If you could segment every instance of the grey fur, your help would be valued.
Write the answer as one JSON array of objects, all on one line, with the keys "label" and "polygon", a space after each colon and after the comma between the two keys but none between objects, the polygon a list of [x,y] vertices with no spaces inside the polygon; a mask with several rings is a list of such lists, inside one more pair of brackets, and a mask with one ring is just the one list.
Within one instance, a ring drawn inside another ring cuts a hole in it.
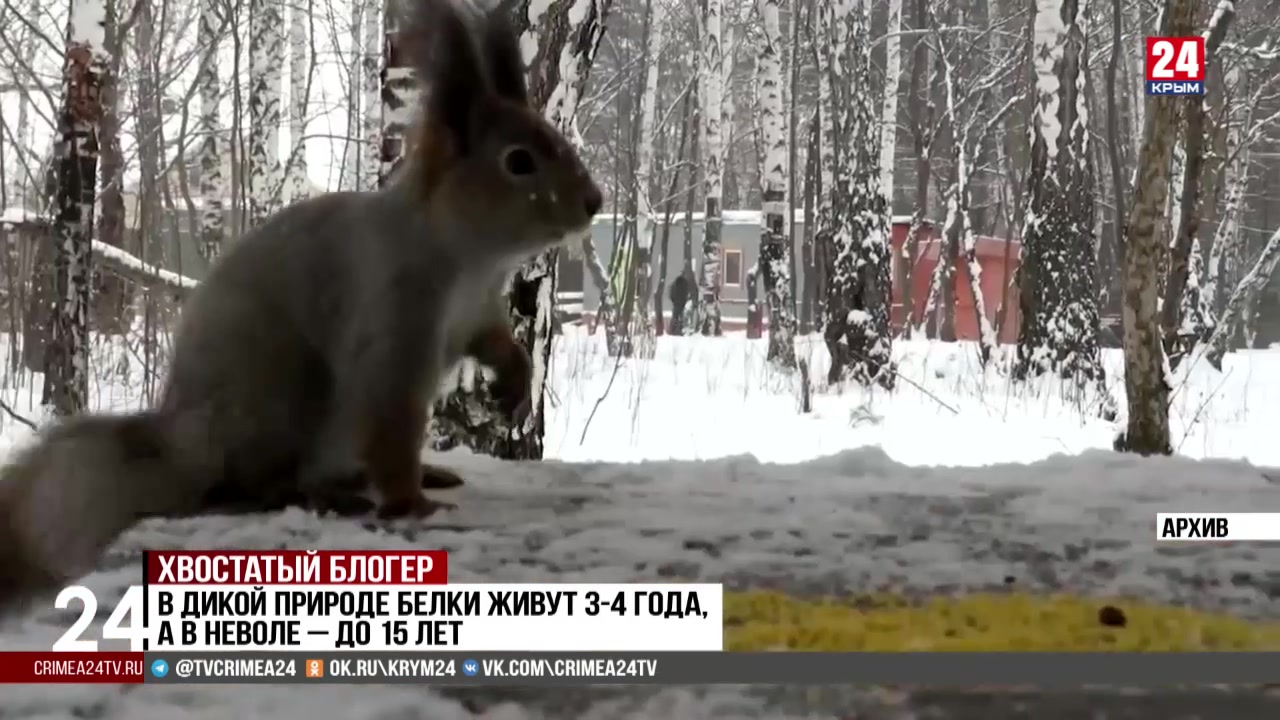
[{"label": "grey fur", "polygon": [[[76,417],[47,431],[0,472],[0,609],[11,608],[91,569],[99,554],[123,531],[145,517],[209,512],[231,502],[262,510],[351,491],[335,481],[361,471],[359,440],[375,421],[406,398],[430,399],[438,391],[443,373],[470,351],[478,332],[506,324],[505,280],[525,257],[587,230],[601,195],[570,145],[531,108],[496,93],[490,78],[466,76],[483,68],[477,34],[447,0],[415,0],[420,17],[451,18],[452,37],[430,38],[431,28],[420,23],[412,51],[429,84],[451,83],[450,101],[465,105],[445,112],[422,108],[428,127],[453,153],[441,167],[423,166],[426,158],[410,157],[394,182],[379,192],[326,194],[285,208],[232,246],[184,307],[163,397],[154,409],[133,415]],[[514,173],[506,163],[512,147],[528,151],[535,161],[533,173]]]}]

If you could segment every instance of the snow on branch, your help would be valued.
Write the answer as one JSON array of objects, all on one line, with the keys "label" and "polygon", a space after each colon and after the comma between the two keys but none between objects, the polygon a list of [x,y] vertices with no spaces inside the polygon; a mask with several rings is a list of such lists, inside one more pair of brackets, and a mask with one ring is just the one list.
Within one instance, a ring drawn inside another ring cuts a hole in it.
[{"label": "snow on branch", "polygon": [[1201,34],[1205,41],[1207,55],[1216,54],[1217,49],[1221,44],[1231,20],[1235,14],[1234,4],[1229,0],[1219,0],[1206,30]]},{"label": "snow on branch", "polygon": [[1247,306],[1252,304],[1271,278],[1280,262],[1280,229],[1277,229],[1268,240],[1253,266],[1238,283],[1228,300],[1214,332],[1209,341],[1205,357],[1216,368],[1221,370],[1223,356],[1228,350],[1236,329]]},{"label": "snow on branch", "polygon": [[1223,51],[1234,53],[1245,57],[1264,62],[1270,62],[1280,59],[1280,48],[1274,46],[1269,43],[1256,46],[1252,46],[1235,43],[1223,43],[1222,47]]},{"label": "snow on branch", "polygon": [[106,269],[124,278],[149,288],[161,288],[173,291],[180,296],[184,295],[199,284],[196,280],[148,263],[121,249],[95,239],[92,244],[93,253]]}]

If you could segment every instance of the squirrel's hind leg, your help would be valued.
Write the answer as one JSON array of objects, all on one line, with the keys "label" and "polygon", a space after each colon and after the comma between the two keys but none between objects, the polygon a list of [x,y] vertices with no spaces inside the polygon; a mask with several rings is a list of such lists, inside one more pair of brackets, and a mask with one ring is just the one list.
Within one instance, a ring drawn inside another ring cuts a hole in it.
[{"label": "squirrel's hind leg", "polygon": [[[365,446],[364,461],[370,482],[377,488],[382,500],[378,512],[381,518],[412,517],[426,517],[439,510],[456,508],[454,504],[434,500],[423,495],[422,488],[426,483],[426,476],[429,469],[434,483],[449,482],[449,472],[441,469],[422,465],[419,458],[419,451],[430,413],[427,398],[408,397],[394,406],[382,408],[382,413],[376,418]],[[457,486],[462,481],[454,475]]]}]

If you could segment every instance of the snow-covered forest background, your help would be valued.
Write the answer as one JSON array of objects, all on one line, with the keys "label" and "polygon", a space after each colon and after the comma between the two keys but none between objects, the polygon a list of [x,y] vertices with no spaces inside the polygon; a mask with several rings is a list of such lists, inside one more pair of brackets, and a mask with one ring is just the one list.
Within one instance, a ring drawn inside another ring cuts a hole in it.
[{"label": "snow-covered forest background", "polygon": [[[1146,453],[1184,452],[1257,458],[1239,402],[1223,394],[1259,395],[1248,379],[1280,335],[1280,198],[1271,190],[1280,173],[1280,51],[1275,0],[1237,7],[1225,0],[879,0],[524,0],[508,3],[520,31],[535,104],[579,142],[606,195],[615,241],[607,257],[589,243],[560,251],[585,260],[601,301],[589,330],[572,323],[556,290],[556,255],[532,257],[512,286],[512,319],[535,360],[533,419],[516,429],[489,409],[483,386],[467,370],[437,412],[433,444],[512,458],[697,456],[762,450],[758,437],[780,433],[814,452],[892,442],[884,424],[896,414],[952,418],[937,429],[997,459],[1018,440],[993,442],[974,413],[1052,440],[1031,443],[1047,453],[1106,445]],[[160,388],[170,331],[185,296],[224,249],[282,205],[329,190],[375,190],[393,175],[415,104],[393,12],[382,0],[0,0],[0,323],[5,333],[5,423],[23,426],[52,415],[144,405]],[[759,262],[746,273],[761,289],[751,308],[769,328],[758,341],[721,328],[721,215],[730,210],[760,211]],[[1143,84],[1146,36],[1205,36],[1208,88],[1204,97],[1148,98]],[[924,314],[896,329],[890,322],[890,287],[910,292],[926,223],[935,224],[946,261],[931,266]],[[978,237],[1002,238],[1019,257],[1019,273],[994,308],[984,306]],[[666,262],[679,244],[691,300],[673,310]],[[912,218],[900,258],[891,258],[890,220]],[[956,312],[976,314],[977,340],[956,342]],[[1016,305],[1017,343],[998,344],[995,329]],[[976,307],[957,309],[957,283],[970,283]],[[661,406],[681,402],[705,409],[682,414]]]}]

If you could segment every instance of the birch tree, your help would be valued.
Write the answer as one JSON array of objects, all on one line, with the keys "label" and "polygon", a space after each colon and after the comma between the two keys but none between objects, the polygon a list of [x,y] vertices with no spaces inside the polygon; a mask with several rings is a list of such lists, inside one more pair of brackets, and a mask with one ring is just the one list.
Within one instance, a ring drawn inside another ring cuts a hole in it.
[{"label": "birch tree", "polygon": [[614,146],[628,162],[614,172],[613,191],[615,209],[621,209],[621,218],[616,212],[612,224],[612,247],[606,267],[593,248],[584,255],[594,276],[597,261],[605,282],[597,284],[600,301],[595,314],[596,326],[604,328],[607,352],[613,357],[629,357],[633,351],[632,334],[637,329],[633,324],[637,306],[636,287],[639,280],[640,265],[637,261],[639,232],[647,229],[648,217],[639,220],[641,203],[648,200],[647,192],[639,181],[642,165],[652,165],[653,147],[645,148],[641,137],[645,132],[644,108],[650,59],[646,42],[651,29],[651,4],[647,1],[637,13],[624,15],[616,19],[623,28],[616,39],[615,54],[621,59],[635,57],[634,72],[620,72],[615,103]]},{"label": "birch tree", "polygon": [[311,76],[311,68],[309,54],[309,21],[311,14],[311,3],[306,0],[295,0],[289,13],[288,48],[289,59],[290,103],[289,124],[291,151],[287,171],[288,198],[295,202],[308,196],[310,183],[308,178],[305,137],[308,113]]},{"label": "birch tree", "polygon": [[198,157],[200,169],[199,189],[202,205],[199,249],[204,258],[210,262],[220,256],[225,236],[225,214],[224,201],[229,195],[223,175],[223,158],[224,154],[220,116],[222,93],[218,54],[223,22],[220,16],[221,0],[201,0],[197,36],[201,55],[197,78],[199,97],[198,129],[201,137],[201,144]]},{"label": "birch tree", "polygon": [[978,169],[977,155],[984,139],[990,137],[1023,98],[1023,94],[1016,92],[984,122],[981,115],[992,98],[994,89],[1004,86],[1016,66],[980,60],[985,66],[979,77],[967,80],[960,78],[956,61],[973,50],[968,46],[948,48],[941,32],[934,30],[939,46],[938,55],[942,70],[946,120],[952,134],[952,152],[949,184],[946,190],[946,216],[943,227],[943,243],[931,282],[924,315],[930,316],[941,292],[955,293],[954,283],[949,281],[958,260],[963,261],[973,302],[981,363],[985,364],[993,355],[997,342],[997,332],[988,314],[982,286],[982,268],[977,255],[977,239],[972,217],[974,179]]},{"label": "birch tree", "polygon": [[815,301],[814,314],[816,331],[825,332],[828,271],[833,264],[832,242],[835,231],[835,218],[833,200],[834,172],[836,164],[836,114],[830,73],[826,71],[831,55],[828,44],[832,33],[832,12],[827,0],[814,3],[814,30],[816,39],[812,46],[818,78],[817,167],[817,201],[813,261],[815,279],[814,288]]},{"label": "birch tree", "polygon": [[929,212],[933,149],[940,123],[935,123],[936,106],[933,97],[934,75],[933,47],[922,32],[933,26],[930,0],[918,0],[915,4],[916,28],[920,33],[915,37],[912,53],[912,68],[909,82],[908,109],[913,140],[915,189],[912,219],[899,255],[898,272],[894,280],[901,288],[900,301],[903,308],[903,334],[908,337],[912,335],[915,319],[914,274],[920,244]]},{"label": "birch tree", "polygon": [[248,155],[249,215],[250,226],[259,225],[275,211],[281,190],[279,152],[279,128],[281,120],[281,92],[283,48],[283,18],[281,14],[281,0],[250,0],[249,77],[250,134]]},{"label": "birch tree", "polygon": [[[344,99],[346,130],[342,145],[342,156],[338,187],[340,191],[376,188],[376,181],[367,186],[362,178],[361,165],[365,158],[370,139],[364,133],[365,108],[362,102],[364,67],[367,57],[365,46],[361,42],[363,34],[365,8],[362,2],[350,2],[349,7],[350,13],[348,19],[351,30],[351,42],[344,67],[348,91]],[[376,134],[377,123],[373,126]],[[378,63],[376,55],[373,62]]]},{"label": "birch tree", "polygon": [[[1170,260],[1161,313],[1163,343],[1171,368],[1175,368],[1191,350],[1197,340],[1208,335],[1212,324],[1211,311],[1200,292],[1201,278],[1200,247],[1198,234],[1207,154],[1209,142],[1204,94],[1186,98],[1183,110],[1185,114],[1185,133],[1183,137],[1181,177],[1170,196],[1178,201],[1174,213],[1176,231],[1170,239]],[[1206,64],[1214,59],[1236,10],[1229,0],[1220,0],[1204,34]]]},{"label": "birch tree", "polygon": [[[358,0],[363,13],[360,25],[362,35],[352,41],[363,48],[359,84],[360,103],[363,107],[359,149],[359,188],[368,190],[379,187],[390,169],[382,164],[381,148],[384,138],[393,139],[402,137],[405,122],[401,108],[410,106],[404,95],[413,91],[412,83],[406,84],[403,68],[388,67],[387,89],[394,94],[383,106],[382,58],[384,39],[383,30],[384,10],[383,3],[378,0]],[[387,2],[388,13],[395,3]],[[387,42],[393,41],[394,35],[387,35]],[[387,22],[391,23],[391,16],[387,14]]]},{"label": "birch tree", "polygon": [[63,71],[63,98],[58,116],[56,217],[55,294],[42,401],[58,415],[68,416],[85,410],[88,398],[88,318],[90,299],[92,234],[99,149],[98,139],[103,110],[101,87],[109,62],[105,49],[106,8],[103,0],[73,0],[68,17]]},{"label": "birch tree", "polygon": [[641,357],[652,357],[654,346],[654,327],[646,310],[652,287],[652,252],[654,237],[660,226],[655,211],[651,194],[653,190],[654,137],[664,17],[664,0],[648,0],[647,34],[644,56],[645,73],[640,102],[639,146],[635,181],[637,205],[634,265],[631,282],[633,295],[630,301],[628,344],[631,350]]},{"label": "birch tree", "polygon": [[1087,99],[1087,38],[1088,0],[1037,0],[1033,41],[1035,104],[1032,126],[1032,150],[1029,199],[1023,233],[1023,257],[1021,263],[1021,314],[1014,377],[1024,378],[1052,371],[1070,380],[1079,391],[1091,382],[1100,387],[1104,377],[1098,342],[1100,320],[1096,287],[1097,261],[1094,222],[1094,177],[1090,159]]},{"label": "birch tree", "polygon": [[[1105,77],[1105,86],[1107,102],[1107,147],[1111,184],[1111,198],[1113,206],[1111,233],[1114,256],[1121,259],[1124,255],[1124,235],[1123,220],[1126,216],[1127,182],[1124,171],[1127,153],[1123,153],[1121,137],[1121,102],[1128,97],[1128,93],[1118,85],[1118,78],[1121,64],[1125,57],[1123,48],[1124,22],[1121,0],[1112,0],[1110,52]],[[1108,297],[1114,297],[1115,277],[1111,276],[1106,278],[1103,290]]]},{"label": "birch tree", "polygon": [[870,95],[862,90],[871,86],[869,11],[867,4],[856,0],[835,0],[829,5],[828,73],[830,79],[833,157],[833,183],[828,187],[832,197],[832,229],[828,261],[824,338],[832,359],[827,382],[834,384],[850,377],[863,384],[875,383],[890,389],[894,385],[889,324],[890,281],[889,254],[889,222],[887,203],[879,185],[877,120]]},{"label": "birch tree", "polygon": [[[146,262],[162,264],[167,253],[163,233],[160,229],[163,210],[162,185],[162,168],[164,164],[164,117],[160,92],[161,80],[158,58],[163,38],[155,7],[149,3],[140,3],[134,22],[134,72],[136,83],[134,114],[137,139],[138,185],[137,226],[145,230],[140,247],[141,258]],[[150,363],[158,349],[149,323],[145,345],[145,361]],[[155,297],[147,297],[148,312],[153,316],[157,309]]]},{"label": "birch tree", "polygon": [[1216,367],[1221,367],[1223,357],[1230,346],[1231,338],[1245,310],[1265,288],[1275,273],[1277,267],[1280,263],[1280,228],[1271,235],[1257,259],[1232,292],[1222,313],[1222,320],[1217,326],[1208,343],[1206,358]]},{"label": "birch tree", "polygon": [[797,174],[800,170],[799,153],[799,112],[798,93],[800,89],[801,66],[800,33],[801,19],[800,10],[801,0],[790,0],[786,67],[789,76],[784,87],[784,103],[787,109],[785,125],[787,151],[786,158],[786,214],[787,244],[790,251],[789,274],[789,287],[793,317],[799,313],[800,295],[797,246],[800,242],[801,224],[797,220],[800,198]]},{"label": "birch tree", "polygon": [[[1166,260],[1167,244],[1161,240],[1159,229],[1170,182],[1170,162],[1177,136],[1178,97],[1156,96],[1149,100],[1133,206],[1130,213],[1126,241],[1124,327],[1125,384],[1129,412],[1126,430],[1116,438],[1115,448],[1144,454],[1171,454],[1168,411],[1170,390],[1159,322],[1159,277]],[[1191,33],[1196,3],[1192,0],[1167,0],[1161,36],[1185,36]]]},{"label": "birch tree", "polygon": [[789,243],[791,222],[787,220],[786,165],[787,141],[783,126],[781,32],[779,18],[779,0],[760,0],[759,7],[764,33],[758,59],[761,98],[760,115],[764,162],[762,177],[762,226],[759,256],[769,314],[769,335],[768,358],[783,367],[794,367],[796,362],[794,341],[795,323],[791,293],[791,248]]},{"label": "birch tree", "polygon": [[[690,91],[690,106],[686,118],[689,132],[691,165],[684,200],[684,209],[682,227],[682,253],[684,258],[679,278],[673,285],[672,334],[693,335],[700,332],[698,276],[695,272],[695,248],[694,215],[697,205],[697,190],[704,185],[701,179],[705,170],[702,161],[705,125],[702,121],[704,83],[702,79],[705,59],[700,51],[694,51],[691,61],[693,75]],[[696,16],[694,27],[694,45],[700,47],[702,41],[701,16]],[[603,308],[605,298],[600,301]]]},{"label": "birch tree", "polygon": [[[1238,312],[1228,316],[1226,312],[1230,299],[1232,284],[1240,282],[1247,242],[1243,230],[1243,216],[1246,210],[1245,194],[1250,182],[1252,169],[1257,160],[1251,150],[1253,143],[1267,136],[1271,126],[1280,121],[1280,111],[1274,109],[1275,86],[1280,82],[1280,75],[1274,74],[1256,83],[1248,99],[1234,103],[1236,112],[1226,119],[1227,133],[1224,154],[1226,158],[1223,183],[1225,195],[1219,214],[1219,222],[1210,249],[1203,294],[1207,303],[1218,313],[1213,333],[1224,332],[1228,338],[1235,336],[1241,316]],[[1269,46],[1257,47],[1238,47],[1240,58],[1227,72],[1227,89],[1234,89],[1233,95],[1243,96],[1243,89],[1249,75],[1258,73],[1267,65],[1280,58],[1280,51]],[[1205,357],[1215,364],[1221,360],[1220,352],[1208,352]]]},{"label": "birch tree", "polygon": [[737,169],[745,163],[731,161],[730,151],[735,147],[737,130],[734,120],[736,112],[735,94],[733,84],[733,70],[736,59],[736,50],[734,36],[734,26],[725,12],[731,8],[722,7],[721,24],[720,122],[721,150],[719,159],[721,170],[721,198],[719,206],[722,219],[726,196],[738,200],[739,173]]},{"label": "birch tree", "polygon": [[892,199],[894,195],[897,130],[898,93],[901,70],[900,36],[903,0],[889,0],[888,11],[888,25],[886,33],[886,59],[885,84],[881,117],[881,139],[879,165],[881,170],[880,185],[889,201],[890,213],[892,213]]},{"label": "birch tree", "polygon": [[699,312],[702,335],[721,335],[721,312],[720,307],[722,236],[721,203],[723,188],[724,139],[723,134],[724,77],[723,70],[725,53],[722,41],[723,0],[703,0],[704,6],[702,49],[703,67],[702,139],[701,147],[705,189],[702,253],[699,282]]},{"label": "birch tree", "polygon": [[[18,155],[19,167],[26,167],[36,160],[31,140],[31,97],[27,91],[19,91],[17,101],[17,112],[14,148]],[[25,27],[19,37],[17,50],[22,66],[30,69],[35,67],[39,48],[39,33],[33,27]],[[28,0],[26,11],[31,18],[38,17],[43,3],[39,0]],[[37,80],[32,70],[31,81]],[[29,201],[24,191],[24,203]],[[24,86],[27,82],[20,82],[19,86]]]},{"label": "birch tree", "polygon": [[[688,303],[687,287],[683,278],[678,281],[679,285],[672,284],[672,296],[679,302],[673,302],[670,323],[666,321],[665,302],[668,291],[667,281],[670,265],[670,237],[675,215],[675,204],[682,194],[688,196],[691,192],[692,184],[686,180],[684,171],[687,166],[686,153],[693,115],[692,111],[695,103],[694,87],[691,81],[682,92],[680,101],[681,109],[677,142],[673,157],[674,163],[669,186],[663,199],[664,218],[661,230],[660,265],[656,287],[653,294],[654,329],[661,336],[669,326],[671,334],[683,334],[683,316]],[[594,246],[590,241],[584,243],[589,246]],[[687,254],[684,260],[690,260]]]},{"label": "birch tree", "polygon": [[[1249,141],[1245,126],[1250,121],[1252,103],[1246,103],[1242,120],[1234,121],[1229,116],[1225,150],[1226,156],[1223,171],[1224,198],[1218,212],[1219,220],[1210,247],[1205,280],[1201,293],[1215,317],[1215,325],[1223,322],[1216,312],[1220,307],[1220,287],[1219,282],[1225,258],[1231,256],[1241,244],[1240,219],[1243,208],[1244,194],[1249,182],[1249,170],[1250,164]],[[1227,86],[1234,89],[1241,87],[1242,75],[1240,64],[1236,62],[1227,73]]]},{"label": "birch tree", "polygon": [[[104,49],[109,61],[100,86],[103,113],[99,126],[99,187],[95,228],[96,240],[121,249],[125,244],[125,204],[123,196],[125,161],[121,139],[124,113],[120,80],[120,67],[127,19],[119,17],[121,11],[127,11],[118,0],[105,0]],[[92,292],[93,302],[91,325],[99,333],[124,335],[131,326],[131,285],[120,278],[95,267]],[[15,284],[16,269],[20,267],[21,253],[18,243],[7,243],[5,258],[10,264],[10,283]],[[6,198],[0,196],[0,208],[6,204]]]}]

